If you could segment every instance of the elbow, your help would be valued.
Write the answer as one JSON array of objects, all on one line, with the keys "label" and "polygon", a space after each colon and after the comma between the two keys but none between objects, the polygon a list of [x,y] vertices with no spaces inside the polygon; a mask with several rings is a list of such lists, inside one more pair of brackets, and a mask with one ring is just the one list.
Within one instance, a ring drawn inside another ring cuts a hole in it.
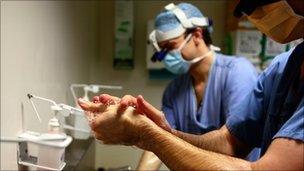
[{"label": "elbow", "polygon": [[235,157],[238,157],[243,159],[247,157],[247,156],[250,152],[252,149],[237,139],[234,135],[230,133],[227,127],[225,127],[221,129],[221,131],[225,132],[221,134],[225,135],[225,138],[227,143],[227,147],[225,147],[229,150],[228,155]]}]

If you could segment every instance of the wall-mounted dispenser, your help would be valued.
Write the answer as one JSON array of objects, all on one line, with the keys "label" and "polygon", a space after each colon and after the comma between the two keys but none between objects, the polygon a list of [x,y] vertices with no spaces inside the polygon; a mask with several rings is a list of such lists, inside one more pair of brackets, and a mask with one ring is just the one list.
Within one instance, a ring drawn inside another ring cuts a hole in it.
[{"label": "wall-mounted dispenser", "polygon": [[70,145],[72,141],[72,137],[65,134],[62,130],[63,127],[58,118],[58,115],[66,115],[67,111],[71,114],[74,110],[78,112],[83,112],[82,110],[71,107],[67,105],[62,104],[58,104],[52,100],[29,94],[28,93],[28,97],[30,101],[34,111],[37,117],[40,122],[42,121],[33,99],[44,101],[51,104],[50,110],[53,111],[53,116],[48,122],[48,131],[45,133],[34,132],[29,130],[24,130],[15,137],[1,137],[1,141],[6,142],[13,142],[18,143],[17,154],[17,158],[18,164],[26,166],[31,167],[37,168],[37,170],[61,170],[66,166],[65,159],[65,151],[66,147]]}]

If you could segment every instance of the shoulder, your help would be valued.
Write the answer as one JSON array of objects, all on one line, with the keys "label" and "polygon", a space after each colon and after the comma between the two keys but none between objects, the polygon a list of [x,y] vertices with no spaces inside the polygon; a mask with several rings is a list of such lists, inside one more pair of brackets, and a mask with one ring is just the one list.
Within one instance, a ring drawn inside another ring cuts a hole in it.
[{"label": "shoulder", "polygon": [[294,48],[286,52],[282,53],[278,55],[274,58],[269,66],[262,72],[261,76],[263,77],[274,76],[279,74],[282,73],[290,56],[294,49]]},{"label": "shoulder", "polygon": [[215,65],[221,67],[232,69],[236,67],[247,67],[251,68],[255,67],[250,63],[251,62],[244,57],[238,56],[223,55],[225,54],[216,53],[216,61]]},{"label": "shoulder", "polygon": [[275,57],[271,63],[270,66],[277,65],[281,67],[279,68],[284,68],[290,56],[294,49],[295,48],[291,49],[288,51],[280,54]]},{"label": "shoulder", "polygon": [[246,57],[236,56],[232,56],[220,54],[217,54],[217,56],[215,66],[217,67],[221,67],[222,69],[226,69],[230,76],[231,74],[231,76],[238,75],[236,76],[245,75],[252,75],[255,77],[257,76],[257,72],[255,68],[250,61],[245,58]]}]

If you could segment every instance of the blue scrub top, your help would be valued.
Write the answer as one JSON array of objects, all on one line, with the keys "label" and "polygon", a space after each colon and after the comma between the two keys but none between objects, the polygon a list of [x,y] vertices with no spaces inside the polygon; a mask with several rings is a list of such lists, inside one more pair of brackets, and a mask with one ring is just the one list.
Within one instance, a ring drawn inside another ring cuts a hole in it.
[{"label": "blue scrub top", "polygon": [[[277,92],[280,91],[278,87],[283,74],[287,71],[285,68],[288,61],[290,61],[289,57],[294,49],[281,54],[276,57],[268,68],[259,76],[258,81],[253,91],[247,95],[233,111],[234,114],[228,118],[226,125],[230,132],[240,140],[248,145],[255,147],[262,147],[262,155],[266,151],[271,141],[278,137],[304,141],[304,95],[295,94],[295,96],[290,96],[292,92],[290,87],[286,87],[290,93],[284,99],[283,113],[281,114],[276,112],[278,108],[282,108],[281,106],[276,105],[275,101],[281,100],[276,98]],[[298,49],[304,62],[304,41],[301,45],[301,49]],[[302,77],[302,88],[299,84],[299,90],[303,90],[304,86],[303,74]],[[299,96],[297,104],[292,104],[296,96]],[[288,66],[291,70],[295,65]],[[284,82],[280,83],[284,86]],[[288,118],[286,118],[286,114],[288,114]],[[302,67],[304,65],[302,61]],[[272,129],[274,128],[279,130]]]},{"label": "blue scrub top", "polygon": [[[221,54],[216,54],[215,59],[209,72],[209,75],[203,98],[201,103],[197,104],[194,88],[192,82],[192,78],[189,73],[179,76],[170,83],[165,90],[162,101],[162,109],[170,125],[175,129],[185,132],[195,134],[202,134],[218,129],[225,124],[227,118],[231,115],[235,114],[232,111],[245,97],[254,87],[257,80],[257,72],[251,63],[247,60],[245,58],[228,56]],[[259,155],[259,151],[255,151],[253,155],[249,158],[252,161],[257,159]]]}]

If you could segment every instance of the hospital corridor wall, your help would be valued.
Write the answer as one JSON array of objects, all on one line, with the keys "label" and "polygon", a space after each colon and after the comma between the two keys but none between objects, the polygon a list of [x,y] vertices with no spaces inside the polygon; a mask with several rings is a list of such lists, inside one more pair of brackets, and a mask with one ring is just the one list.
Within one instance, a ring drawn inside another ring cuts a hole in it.
[{"label": "hospital corridor wall", "polygon": [[[62,102],[73,104],[72,98],[68,91],[70,83],[86,83],[120,85],[124,86],[121,94],[142,95],[152,104],[160,108],[162,92],[170,80],[149,80],[146,65],[146,30],[147,22],[155,17],[168,3],[181,1],[154,0],[150,1],[134,1],[134,70],[118,70],[113,68],[114,44],[114,28],[115,24],[114,17],[114,1],[1,1],[1,136],[14,136],[25,127],[30,126],[35,130],[38,124],[26,96],[27,93],[32,93]],[[135,169],[142,150],[135,148],[123,146],[106,146],[95,141],[89,149],[82,164],[92,170],[99,168],[113,168],[127,165]],[[226,6],[226,0],[203,0],[201,1],[187,1],[199,7],[206,16],[212,17],[214,24],[214,32],[212,36],[216,46],[224,47]],[[16,144],[1,142],[1,170],[17,170]],[[27,125],[22,125],[23,115],[27,118]],[[162,165],[161,170],[168,169]]]}]

